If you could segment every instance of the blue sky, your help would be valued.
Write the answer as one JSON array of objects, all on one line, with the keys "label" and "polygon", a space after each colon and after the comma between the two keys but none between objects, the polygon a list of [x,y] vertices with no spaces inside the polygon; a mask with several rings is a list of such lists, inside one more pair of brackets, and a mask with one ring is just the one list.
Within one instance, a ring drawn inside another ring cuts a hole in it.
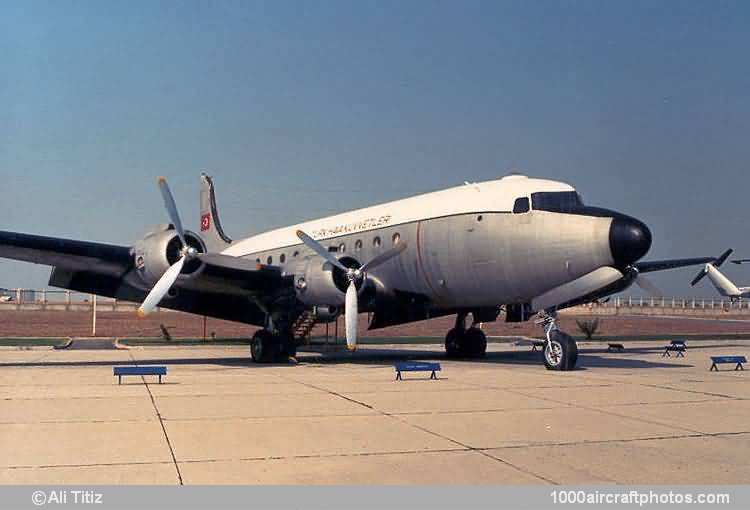
[{"label": "blue sky", "polygon": [[[186,223],[197,226],[198,173],[206,169],[216,180],[224,226],[235,237],[335,212],[475,180],[493,179],[513,169],[574,184],[589,203],[630,213],[649,224],[656,238],[649,258],[714,255],[731,246],[750,258],[747,217],[750,110],[750,67],[748,63],[750,4],[743,2],[548,2],[282,2],[23,2],[0,3],[0,167],[1,229],[130,244],[153,224],[167,221],[155,183],[160,174],[168,177]],[[48,269],[1,260],[0,287],[44,286]],[[691,269],[653,278],[669,293],[688,294]],[[750,282],[748,267],[730,267],[727,273],[741,282]],[[711,295],[708,286],[697,293]]]}]

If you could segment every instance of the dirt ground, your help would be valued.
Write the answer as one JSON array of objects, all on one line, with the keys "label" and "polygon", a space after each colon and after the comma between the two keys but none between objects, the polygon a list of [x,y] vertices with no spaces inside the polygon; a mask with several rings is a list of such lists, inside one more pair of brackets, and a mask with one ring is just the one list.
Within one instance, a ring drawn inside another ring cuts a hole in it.
[{"label": "dirt ground", "polygon": [[[619,316],[600,318],[599,335],[613,336],[626,335],[686,334],[750,334],[750,321],[745,317],[700,318]],[[173,337],[202,338],[204,331],[203,317],[175,312],[163,312],[141,319],[130,313],[100,312],[97,316],[97,336],[128,338],[141,337],[161,337],[160,325],[164,325]],[[71,312],[1,311],[0,316],[0,337],[82,337],[91,336],[91,314],[87,312]],[[452,316],[367,332],[367,317],[364,313],[360,318],[360,336],[365,337],[432,336],[441,338],[453,325],[454,317]],[[218,338],[247,338],[258,328],[251,326],[208,318],[206,322],[206,334],[210,339],[212,332]],[[539,336],[542,329],[532,321],[519,324],[500,322],[484,324],[484,330],[490,336]],[[576,335],[581,335],[575,322],[586,318],[580,317],[561,316],[561,325],[564,330]],[[312,335],[326,335],[326,325],[317,325]],[[338,328],[339,337],[343,336],[343,320],[339,319]],[[328,326],[329,333],[332,337],[336,327],[333,323]]]}]

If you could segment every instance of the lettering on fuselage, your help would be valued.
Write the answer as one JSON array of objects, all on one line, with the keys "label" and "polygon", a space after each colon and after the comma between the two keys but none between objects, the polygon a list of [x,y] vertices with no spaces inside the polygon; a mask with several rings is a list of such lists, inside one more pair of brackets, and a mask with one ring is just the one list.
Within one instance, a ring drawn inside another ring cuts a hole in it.
[{"label": "lettering on fuselage", "polygon": [[392,218],[392,215],[383,215],[381,216],[367,219],[347,224],[337,226],[330,228],[321,228],[312,232],[312,238],[319,239],[368,230],[384,226],[389,224]]}]

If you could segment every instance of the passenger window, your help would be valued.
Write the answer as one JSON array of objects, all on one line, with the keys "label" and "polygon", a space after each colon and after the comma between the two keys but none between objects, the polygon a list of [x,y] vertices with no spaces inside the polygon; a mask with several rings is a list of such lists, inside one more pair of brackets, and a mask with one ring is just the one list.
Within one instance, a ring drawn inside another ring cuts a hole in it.
[{"label": "passenger window", "polygon": [[513,213],[525,213],[530,211],[530,205],[528,197],[517,198],[514,204]]},{"label": "passenger window", "polygon": [[273,256],[268,256],[267,259],[267,263],[268,265],[272,265],[273,258],[271,257]]},{"label": "passenger window", "polygon": [[381,238],[376,236],[373,240],[373,247],[378,248],[381,246]]},{"label": "passenger window", "polygon": [[279,259],[281,264],[285,263],[286,258],[285,254],[281,254]]},{"label": "passenger window", "polygon": [[361,251],[363,244],[361,240],[357,240],[355,244],[355,251]]}]

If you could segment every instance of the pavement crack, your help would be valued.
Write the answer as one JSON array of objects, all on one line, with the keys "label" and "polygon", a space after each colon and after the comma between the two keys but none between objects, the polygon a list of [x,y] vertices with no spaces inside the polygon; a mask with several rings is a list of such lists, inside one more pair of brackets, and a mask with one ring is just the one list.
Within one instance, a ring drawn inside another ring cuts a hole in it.
[{"label": "pavement crack", "polygon": [[[178,462],[177,462],[175,454],[162,417],[148,383],[143,375],[141,378],[145,386],[148,393],[155,412],[158,418],[166,442],[169,449],[173,464],[175,468],[178,480],[180,486],[184,485]],[[130,352],[129,355],[136,365],[137,361]]]}]

